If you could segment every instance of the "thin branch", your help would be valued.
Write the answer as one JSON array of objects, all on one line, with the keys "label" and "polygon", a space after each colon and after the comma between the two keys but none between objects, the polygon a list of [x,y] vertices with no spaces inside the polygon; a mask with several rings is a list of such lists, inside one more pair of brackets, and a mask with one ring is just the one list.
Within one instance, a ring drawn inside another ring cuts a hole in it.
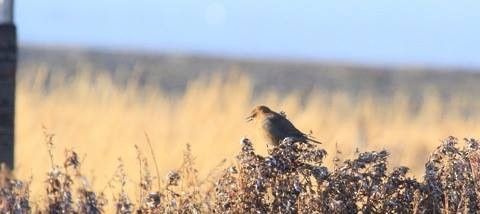
[{"label": "thin branch", "polygon": [[156,173],[157,175],[157,179],[158,189],[162,188],[161,187],[160,177],[158,165],[156,158],[156,156],[154,152],[153,147],[152,147],[150,139],[147,133],[145,131],[145,137],[150,149],[153,159],[155,166]]}]

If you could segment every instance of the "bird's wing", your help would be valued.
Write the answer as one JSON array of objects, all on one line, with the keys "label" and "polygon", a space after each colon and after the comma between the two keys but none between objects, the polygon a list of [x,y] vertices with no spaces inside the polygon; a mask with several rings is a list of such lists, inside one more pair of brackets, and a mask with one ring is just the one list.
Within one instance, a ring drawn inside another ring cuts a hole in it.
[{"label": "bird's wing", "polygon": [[271,122],[275,127],[277,129],[281,132],[287,137],[289,136],[292,137],[299,137],[304,136],[306,135],[299,130],[287,119],[279,114],[273,114],[270,118]]},{"label": "bird's wing", "polygon": [[279,140],[282,140],[287,137],[293,137],[320,144],[322,143],[305,134],[299,130],[287,119],[283,116],[279,114],[272,114],[269,118],[270,133],[274,134],[274,135],[279,137]]}]

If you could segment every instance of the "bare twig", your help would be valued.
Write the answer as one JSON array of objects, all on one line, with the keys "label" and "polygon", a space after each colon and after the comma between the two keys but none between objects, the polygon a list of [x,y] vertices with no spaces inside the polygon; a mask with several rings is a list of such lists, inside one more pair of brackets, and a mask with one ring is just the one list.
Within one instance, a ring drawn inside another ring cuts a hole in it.
[{"label": "bare twig", "polygon": [[147,133],[145,131],[145,137],[150,149],[151,153],[154,163],[157,176],[157,181],[158,189],[162,188],[161,187],[161,184],[159,170],[158,163],[156,159],[156,155],[155,154],[152,146],[151,141]]}]

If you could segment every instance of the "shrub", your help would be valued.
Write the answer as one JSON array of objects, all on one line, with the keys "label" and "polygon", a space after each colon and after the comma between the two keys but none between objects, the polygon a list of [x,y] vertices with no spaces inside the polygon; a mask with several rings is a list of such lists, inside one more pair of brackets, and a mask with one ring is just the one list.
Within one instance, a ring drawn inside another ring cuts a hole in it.
[{"label": "shrub", "polygon": [[[425,165],[425,174],[421,182],[408,175],[408,167],[399,167],[387,170],[389,152],[385,150],[356,153],[353,159],[337,162],[332,170],[323,165],[327,153],[316,145],[296,142],[292,139],[286,138],[280,145],[269,150],[267,156],[258,155],[249,139],[241,139],[242,148],[233,164],[224,167],[223,162],[203,179],[199,179],[195,167],[195,160],[188,145],[184,155],[183,162],[179,169],[170,171],[163,179],[151,173],[147,159],[136,146],[140,180],[137,184],[139,188],[136,205],[124,188],[129,182],[120,158],[116,172],[108,186],[113,193],[111,208],[118,213],[300,213],[457,213],[473,213],[480,208],[478,179],[480,175],[480,143],[473,139],[464,139],[463,147],[456,138],[449,137],[433,152]],[[17,180],[4,166],[0,167],[0,213],[24,213],[35,212],[58,213],[105,213],[107,202],[104,192],[97,193],[91,190],[85,177],[81,172],[81,163],[76,152],[68,150],[62,167],[54,165],[52,156],[52,167],[47,176],[45,202],[34,209],[30,205],[28,182]],[[52,138],[47,138],[47,145],[52,149]]]}]

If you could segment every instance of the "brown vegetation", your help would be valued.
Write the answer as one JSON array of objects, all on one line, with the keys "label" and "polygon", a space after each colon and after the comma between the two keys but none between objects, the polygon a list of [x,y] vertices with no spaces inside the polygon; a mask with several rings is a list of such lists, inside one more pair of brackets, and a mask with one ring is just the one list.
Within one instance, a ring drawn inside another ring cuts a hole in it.
[{"label": "brown vegetation", "polygon": [[[208,77],[197,79],[201,72],[196,73],[187,81],[180,84],[173,78],[163,78],[166,71],[156,71],[163,66],[151,66],[144,76],[141,65],[128,67],[116,66],[98,68],[74,57],[75,63],[55,66],[38,63],[20,65],[16,118],[16,170],[11,173],[3,172],[2,183],[2,209],[28,209],[33,210],[68,209],[76,211],[95,210],[110,212],[114,210],[153,210],[171,212],[182,210],[219,211],[238,211],[246,206],[257,209],[256,203],[262,204],[261,208],[269,211],[286,209],[272,196],[274,192],[290,203],[302,204],[295,211],[303,212],[302,208],[321,201],[321,209],[347,208],[379,210],[398,209],[371,192],[376,188],[386,188],[390,177],[395,185],[399,182],[410,188],[386,198],[395,201],[397,196],[407,198],[398,204],[419,211],[426,209],[470,210],[473,201],[471,177],[477,178],[475,168],[459,167],[468,162],[472,167],[477,163],[471,154],[465,160],[467,150],[460,149],[450,154],[438,152],[442,163],[436,157],[428,160],[429,154],[438,144],[438,140],[449,136],[474,136],[480,132],[480,101],[471,98],[475,91],[473,74],[459,73],[444,75],[437,73],[424,76],[425,82],[412,82],[421,72],[397,82],[402,73],[384,74],[395,84],[386,84],[387,90],[376,88],[376,71],[374,76],[345,72],[336,72],[334,68],[329,68],[327,77],[313,70],[295,81],[295,85],[306,78],[316,85],[318,77],[331,84],[334,88],[305,88],[300,91],[282,90],[261,81],[269,79],[283,86],[284,73],[267,72],[261,77],[235,73],[231,75],[218,75],[210,73]],[[285,144],[282,148],[269,151],[252,128],[244,120],[251,107],[261,103],[286,112],[298,128],[306,133],[312,131],[322,143],[321,148]],[[271,163],[276,154],[293,151],[293,159],[288,164],[312,165],[320,168],[280,172]],[[46,148],[42,140],[46,135],[38,130],[44,124],[56,133],[54,146]],[[196,155],[181,165],[179,156],[187,142]],[[256,150],[249,150],[232,141],[246,135],[254,144]],[[330,155],[319,160],[305,160],[305,155],[315,151],[321,155],[322,148]],[[143,80],[157,74],[167,85],[153,85]],[[289,192],[277,185],[301,186],[301,193]],[[363,168],[358,166],[363,157],[376,157]],[[455,84],[463,87],[449,87],[450,76],[459,76]],[[262,168],[273,175],[259,174],[248,167]],[[66,150],[66,159],[74,160],[56,167]],[[441,77],[442,81],[429,84],[430,76]],[[315,173],[325,174],[325,181],[317,182]],[[260,180],[258,193],[249,182]],[[387,164],[384,152],[371,153],[367,151],[382,151],[386,148],[389,152]],[[338,189],[344,184],[358,193]],[[183,87],[174,93],[162,88]],[[150,143],[144,143],[145,132],[149,133]],[[380,96],[376,91],[389,91],[387,96]],[[430,170],[425,173],[424,162],[430,163]],[[225,158],[230,166],[218,164]],[[346,178],[354,176],[354,183],[348,183]],[[402,165],[412,169],[407,175]],[[408,191],[413,191],[415,198],[411,199]],[[471,83],[463,84],[464,79],[471,79]],[[318,194],[319,189],[332,190]],[[383,174],[373,171],[384,168]],[[44,183],[46,171],[49,183]],[[414,181],[427,176],[426,181]],[[215,189],[219,185],[228,185],[224,188]],[[231,202],[224,207],[222,200]],[[258,91],[258,84],[266,86]],[[351,202],[341,201],[344,196]],[[462,169],[465,176],[458,177]],[[357,177],[358,172],[367,178]],[[237,155],[243,160],[231,158]],[[468,180],[458,182],[459,177]],[[301,84],[287,87],[298,88]],[[349,83],[362,84],[357,87]],[[306,183],[308,173],[312,174]],[[288,180],[295,177],[299,180]]]},{"label": "brown vegetation", "polygon": [[[126,176],[121,159],[113,177],[101,192],[93,192],[89,186],[89,180],[82,174],[80,157],[73,150],[66,151],[63,166],[52,165],[45,181],[42,202],[30,202],[28,182],[17,180],[2,166],[0,174],[0,213],[11,213],[41,212],[48,213],[101,213],[109,211],[119,213],[296,213],[359,213],[472,213],[480,208],[480,185],[479,181],[480,143],[473,139],[465,139],[461,146],[456,138],[450,137],[434,150],[426,164],[423,182],[409,176],[407,167],[398,167],[388,171],[387,164],[389,154],[387,150],[357,153],[354,158],[341,161],[337,160],[333,168],[326,167],[323,163],[327,154],[325,150],[310,144],[299,143],[287,138],[278,146],[268,151],[268,155],[263,156],[256,153],[251,142],[246,138],[241,140],[241,150],[232,165],[215,167],[204,179],[200,179],[195,168],[195,160],[188,144],[183,158],[183,162],[178,170],[170,171],[164,179],[152,175],[149,160],[137,147],[138,173],[138,182]],[[126,185],[136,185],[139,191],[135,196],[124,191]],[[52,135],[46,133],[47,146],[53,145]]]}]

